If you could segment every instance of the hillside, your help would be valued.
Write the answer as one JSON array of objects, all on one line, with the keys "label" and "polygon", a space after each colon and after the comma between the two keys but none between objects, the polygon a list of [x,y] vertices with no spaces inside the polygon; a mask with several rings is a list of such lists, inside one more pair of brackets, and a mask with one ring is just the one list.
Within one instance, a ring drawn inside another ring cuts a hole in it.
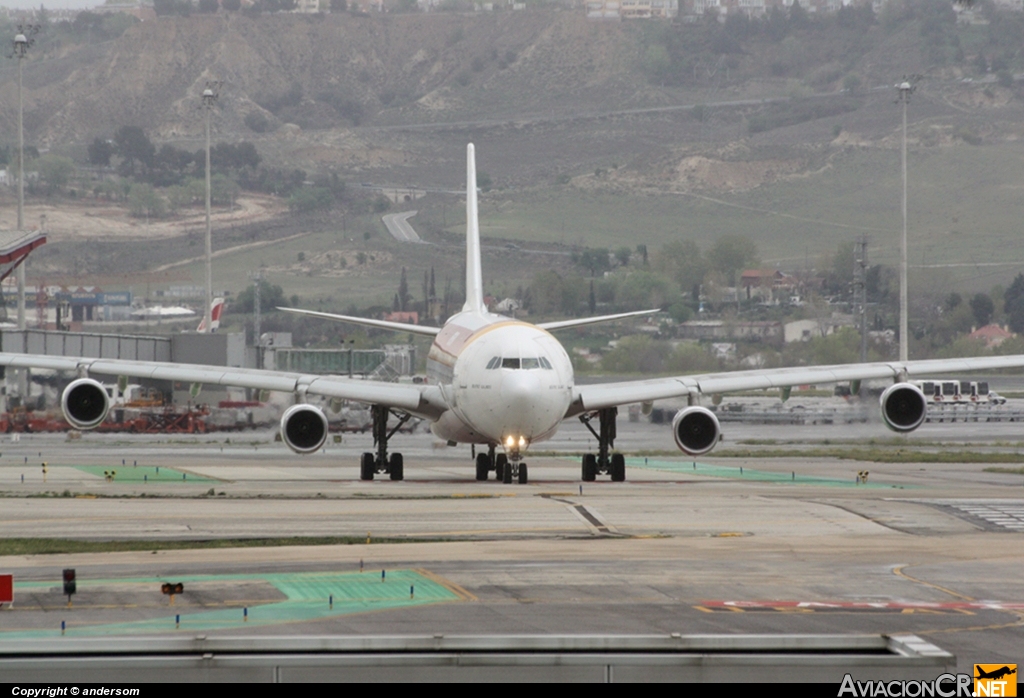
[{"label": "hillside", "polygon": [[[706,246],[723,234],[744,234],[759,244],[766,262],[810,265],[862,233],[870,234],[876,260],[893,254],[899,222],[899,114],[891,85],[905,73],[924,74],[910,109],[912,256],[919,264],[1013,261],[1024,156],[1024,109],[1011,72],[1020,69],[1021,20],[1015,16],[985,25],[962,26],[919,9],[943,3],[911,3],[908,16],[752,25],[735,22],[688,25],[653,22],[589,22],[577,10],[368,16],[236,15],[164,17],[129,27],[113,39],[91,41],[54,29],[41,39],[25,66],[27,141],[84,160],[84,145],[125,125],[142,126],[154,141],[198,148],[203,126],[197,97],[209,79],[224,80],[215,125],[217,139],[254,141],[267,164],[338,174],[342,180],[456,189],[463,187],[465,142],[477,141],[481,168],[495,185],[482,202],[483,233],[498,239],[533,240],[575,246],[617,245],[626,238],[653,246],[684,235]],[[459,207],[449,198],[427,197],[415,224],[428,235],[459,231]],[[0,122],[11,135],[15,121],[14,65],[0,65]],[[952,269],[941,284],[969,283],[980,290],[1003,280],[993,271]],[[281,271],[310,294],[315,286],[306,270]],[[44,254],[51,274],[61,268],[59,245]],[[53,238],[69,240],[77,230],[70,224]],[[286,223],[275,236],[304,232]],[[327,219],[314,227],[328,231],[335,224]]]}]

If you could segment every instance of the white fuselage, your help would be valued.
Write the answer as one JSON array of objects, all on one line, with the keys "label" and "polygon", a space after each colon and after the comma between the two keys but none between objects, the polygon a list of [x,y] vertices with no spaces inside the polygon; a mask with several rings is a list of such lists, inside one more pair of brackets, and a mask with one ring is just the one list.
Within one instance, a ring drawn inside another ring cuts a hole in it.
[{"label": "white fuselage", "polygon": [[443,389],[449,409],[432,426],[432,431],[441,438],[458,442],[499,444],[509,453],[518,456],[530,443],[548,438],[555,433],[571,402],[573,386],[573,371],[570,359],[562,345],[548,332],[533,325],[498,315],[464,312],[452,317],[436,337],[429,351],[427,362],[428,376]]}]

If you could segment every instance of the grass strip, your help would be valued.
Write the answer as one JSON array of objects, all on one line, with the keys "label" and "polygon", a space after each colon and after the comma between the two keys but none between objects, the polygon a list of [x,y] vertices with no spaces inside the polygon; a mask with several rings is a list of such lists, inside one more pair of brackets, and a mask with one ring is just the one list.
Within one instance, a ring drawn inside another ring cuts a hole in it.
[{"label": "grass strip", "polygon": [[270,547],[374,544],[390,544],[420,542],[436,542],[443,539],[431,538],[379,538],[373,537],[368,540],[366,536],[341,536],[337,537],[243,538],[204,540],[123,540],[98,541],[43,538],[16,538],[0,539],[0,556],[19,555],[93,553],[171,550]]},{"label": "grass strip", "polygon": [[1010,474],[1015,474],[1024,475],[1024,467],[1016,468],[994,466],[992,467],[987,467],[982,470],[985,472],[1001,473]]},{"label": "grass strip", "polygon": [[923,451],[874,449],[810,448],[806,449],[729,449],[715,450],[713,457],[733,458],[829,458],[870,462],[893,463],[1024,463],[1024,453],[961,451]]}]

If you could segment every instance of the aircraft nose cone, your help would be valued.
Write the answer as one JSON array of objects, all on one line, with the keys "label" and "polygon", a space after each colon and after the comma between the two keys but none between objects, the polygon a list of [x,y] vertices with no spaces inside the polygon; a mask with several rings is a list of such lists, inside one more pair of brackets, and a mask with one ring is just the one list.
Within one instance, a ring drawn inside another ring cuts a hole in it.
[{"label": "aircraft nose cone", "polygon": [[513,408],[521,407],[528,408],[540,393],[540,383],[535,371],[517,371],[510,373],[503,378],[500,391],[502,400],[508,408]]}]

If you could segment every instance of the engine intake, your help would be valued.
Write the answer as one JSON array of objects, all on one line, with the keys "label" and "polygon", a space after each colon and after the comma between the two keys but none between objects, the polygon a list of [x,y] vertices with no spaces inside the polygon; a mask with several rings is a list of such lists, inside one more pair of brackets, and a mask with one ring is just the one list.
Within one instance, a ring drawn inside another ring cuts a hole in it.
[{"label": "engine intake", "polygon": [[281,421],[281,432],[283,441],[293,451],[300,454],[307,454],[312,453],[320,449],[326,441],[328,433],[328,421],[323,411],[316,407],[305,404],[299,404],[288,408],[283,415]]},{"label": "engine intake", "polygon": [[720,424],[714,413],[704,407],[692,406],[679,411],[674,418],[672,424],[673,434],[678,447],[687,454],[697,456],[710,452],[720,440],[721,434]]},{"label": "engine intake", "polygon": [[926,417],[927,401],[921,390],[912,384],[903,382],[892,385],[883,392],[880,398],[880,404],[883,419],[887,427],[894,431],[902,433],[913,431],[923,423]]},{"label": "engine intake", "polygon": [[77,429],[88,430],[96,428],[105,420],[110,408],[110,398],[104,386],[95,380],[87,378],[80,378],[70,383],[63,392],[61,400],[62,412],[67,422]]}]

